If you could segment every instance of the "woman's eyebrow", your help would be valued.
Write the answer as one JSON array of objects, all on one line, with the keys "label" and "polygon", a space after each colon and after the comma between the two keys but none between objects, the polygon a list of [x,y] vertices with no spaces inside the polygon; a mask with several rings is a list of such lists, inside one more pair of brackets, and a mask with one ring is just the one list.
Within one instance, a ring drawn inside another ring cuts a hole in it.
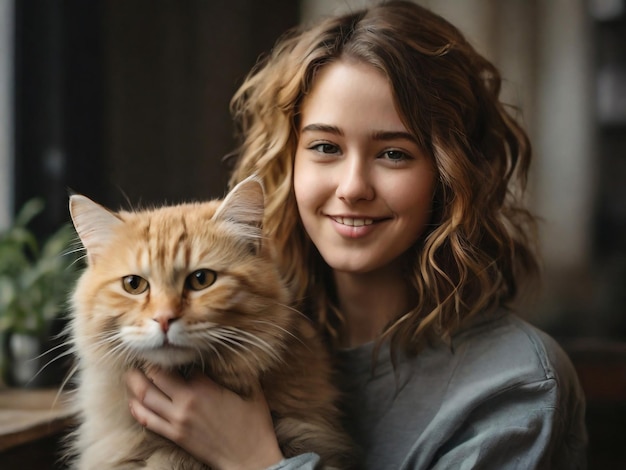
[{"label": "woman's eyebrow", "polygon": [[403,131],[377,131],[372,134],[372,138],[375,140],[384,141],[396,140],[401,139],[410,141],[417,144],[417,139],[411,134],[407,132]]},{"label": "woman's eyebrow", "polygon": [[[405,131],[381,131],[372,131],[372,139],[379,141],[403,140],[407,140],[414,143],[417,143],[417,139],[411,134]],[[317,123],[313,123],[307,125],[302,128],[301,133],[310,132],[323,132],[343,136],[344,132],[339,127],[332,125]]]},{"label": "woman's eyebrow", "polygon": [[322,132],[329,133],[342,136],[344,132],[336,126],[324,124],[314,123],[305,126],[301,129],[301,133],[308,132]]}]

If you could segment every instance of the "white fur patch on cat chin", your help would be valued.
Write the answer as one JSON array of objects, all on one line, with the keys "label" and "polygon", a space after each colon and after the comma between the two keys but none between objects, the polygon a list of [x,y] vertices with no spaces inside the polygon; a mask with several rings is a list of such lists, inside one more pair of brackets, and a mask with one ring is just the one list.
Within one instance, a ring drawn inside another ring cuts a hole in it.
[{"label": "white fur patch on cat chin", "polygon": [[146,351],[142,354],[142,358],[149,364],[165,368],[176,368],[194,363],[197,358],[195,352],[188,349],[173,348],[168,347]]},{"label": "white fur patch on cat chin", "polygon": [[[197,352],[186,344],[183,328],[179,322],[173,322],[166,336],[163,332],[158,323],[147,319],[143,326],[123,326],[120,331],[122,340],[131,351],[143,360],[151,364],[168,368],[181,366],[192,363],[197,357]],[[167,336],[167,345],[165,340]]]}]

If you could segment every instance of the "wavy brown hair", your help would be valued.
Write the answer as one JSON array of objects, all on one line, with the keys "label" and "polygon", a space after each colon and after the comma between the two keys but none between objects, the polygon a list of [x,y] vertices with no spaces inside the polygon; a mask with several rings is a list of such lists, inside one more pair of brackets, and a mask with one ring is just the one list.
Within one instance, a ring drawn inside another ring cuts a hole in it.
[{"label": "wavy brown hair", "polygon": [[268,235],[275,240],[283,271],[301,304],[297,305],[313,316],[332,343],[337,346],[342,319],[334,300],[330,272],[304,231],[297,212],[292,185],[293,162],[298,138],[300,103],[310,90],[318,69],[341,59],[361,61],[383,71],[391,86],[399,113],[406,127],[435,162],[438,178],[431,225],[406,255],[406,268],[419,303],[409,312],[389,322],[383,336],[408,352],[416,352],[426,337],[448,338],[463,321],[483,311],[491,311],[508,304],[516,296],[521,281],[538,270],[534,247],[534,219],[519,201],[525,188],[532,153],[527,135],[500,100],[501,78],[498,70],[469,44],[458,29],[439,16],[411,2],[391,1],[341,16],[327,18],[310,27],[294,29],[280,38],[272,51],[257,64],[233,98],[232,110],[241,138],[239,156],[231,180],[231,185],[256,172],[263,180],[267,195],[265,226]]}]

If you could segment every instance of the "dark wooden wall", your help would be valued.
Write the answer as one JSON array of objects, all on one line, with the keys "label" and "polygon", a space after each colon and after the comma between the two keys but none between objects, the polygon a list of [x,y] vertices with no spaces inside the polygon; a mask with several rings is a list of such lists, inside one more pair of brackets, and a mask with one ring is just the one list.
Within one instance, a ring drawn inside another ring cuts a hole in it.
[{"label": "dark wooden wall", "polygon": [[226,170],[221,163],[222,157],[233,150],[233,128],[228,109],[229,101],[236,88],[262,51],[268,51],[280,33],[297,22],[296,1],[265,2],[236,0],[227,2],[201,1],[177,1],[157,2],[144,0],[107,3],[106,18],[107,22],[106,41],[108,77],[109,81],[106,98],[108,127],[107,131],[112,179],[122,187],[132,201],[143,200],[147,202],[195,197],[222,196],[225,185]]},{"label": "dark wooden wall", "polygon": [[67,219],[67,188],[83,193],[109,206],[148,204],[218,197],[224,194],[227,171],[221,158],[234,149],[233,127],[228,107],[231,96],[262,52],[268,51],[281,33],[299,22],[298,2],[291,0],[232,0],[225,2],[206,0],[89,0],[22,0],[16,3],[15,99],[16,129],[15,208],[33,196],[45,197],[48,208],[37,222],[43,235]]}]

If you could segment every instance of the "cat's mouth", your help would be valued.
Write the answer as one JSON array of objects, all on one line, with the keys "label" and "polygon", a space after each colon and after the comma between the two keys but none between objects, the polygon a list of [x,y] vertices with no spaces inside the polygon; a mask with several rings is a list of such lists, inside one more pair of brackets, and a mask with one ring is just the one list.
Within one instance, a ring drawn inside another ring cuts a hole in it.
[{"label": "cat's mouth", "polygon": [[181,342],[176,340],[176,338],[173,338],[174,333],[171,330],[161,334],[159,339],[154,343],[156,343],[155,348],[157,349],[161,348],[168,349],[177,349],[181,350],[186,349],[190,349],[189,347],[179,343]]},{"label": "cat's mouth", "polygon": [[143,349],[140,354],[147,363],[170,368],[173,367],[177,367],[194,362],[196,360],[197,352],[191,348],[177,345],[168,340],[163,340],[162,344],[148,349]]},{"label": "cat's mouth", "polygon": [[175,350],[191,350],[191,348],[179,345],[172,342],[166,337],[163,340],[162,344],[156,348],[154,349],[162,349],[170,351]]}]

